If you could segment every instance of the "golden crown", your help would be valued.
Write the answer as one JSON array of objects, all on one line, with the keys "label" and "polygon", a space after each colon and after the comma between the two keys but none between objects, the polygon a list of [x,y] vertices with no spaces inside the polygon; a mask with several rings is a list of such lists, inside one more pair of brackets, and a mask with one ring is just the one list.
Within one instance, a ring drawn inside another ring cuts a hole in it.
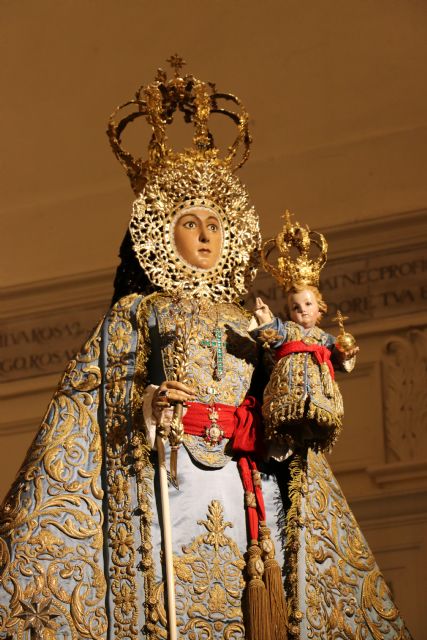
[{"label": "golden crown", "polygon": [[[145,185],[150,169],[159,167],[161,163],[176,156],[167,143],[166,126],[172,124],[176,111],[182,112],[185,123],[190,123],[194,125],[193,147],[183,152],[211,159],[218,157],[218,150],[215,146],[214,137],[208,125],[211,114],[218,114],[230,118],[238,128],[237,136],[229,147],[222,161],[233,171],[241,167],[248,158],[251,141],[248,126],[248,114],[237,97],[231,94],[217,92],[215,85],[202,81],[190,74],[182,75],[181,70],[185,63],[183,59],[176,54],[167,59],[174,71],[174,78],[168,79],[165,71],[158,69],[155,81],[147,85],[143,85],[137,90],[134,98],[116,108],[110,117],[107,132],[114,153],[125,169],[135,193],[140,193]],[[126,127],[140,117],[144,118],[152,130],[147,159],[136,158],[122,146],[122,136]],[[243,149],[239,160],[237,156],[240,146]],[[126,114],[116,121],[117,117],[126,110]]]},{"label": "golden crown", "polygon": [[[287,290],[296,285],[306,285],[319,286],[320,272],[326,262],[328,246],[324,236],[317,232],[311,231],[307,225],[303,227],[297,222],[292,222],[290,213],[287,209],[283,217],[285,221],[282,231],[274,238],[267,240],[263,245],[261,253],[262,263],[265,270],[271,273],[276,280]],[[268,260],[276,249],[279,253],[274,265]]]}]

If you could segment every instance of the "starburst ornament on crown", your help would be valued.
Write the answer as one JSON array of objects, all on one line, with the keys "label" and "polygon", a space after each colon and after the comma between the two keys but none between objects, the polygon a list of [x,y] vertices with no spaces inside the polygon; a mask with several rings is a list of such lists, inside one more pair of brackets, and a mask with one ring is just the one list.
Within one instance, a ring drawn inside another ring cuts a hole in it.
[{"label": "starburst ornament on crown", "polygon": [[[255,276],[258,260],[260,240],[258,218],[249,201],[247,190],[234,173],[248,158],[251,140],[248,127],[248,114],[236,96],[217,92],[214,84],[204,82],[189,74],[182,75],[183,59],[174,54],[169,61],[174,70],[174,77],[168,81],[165,71],[158,70],[155,82],[139,88],[134,99],[117,108],[111,117],[107,131],[113,151],[126,170],[137,196],[129,226],[134,253],[152,285],[169,294],[209,299],[213,301],[231,302],[240,299]],[[217,264],[212,269],[198,269],[184,262],[175,247],[174,236],[175,222],[183,213],[192,208],[206,208],[212,210],[220,221],[222,233],[222,252]],[[126,126],[139,117],[145,118],[152,130],[147,159],[135,158],[122,147],[121,137]],[[219,149],[215,147],[213,134],[209,127],[210,117],[217,114],[225,116],[233,121],[237,128],[237,136],[221,158]],[[180,152],[174,151],[168,144],[165,127],[172,124],[175,114],[181,112],[186,123],[193,125],[192,145]],[[131,112],[116,123],[116,117],[124,107],[131,108]],[[238,159],[239,148],[242,152]]]},{"label": "starburst ornament on crown", "polygon": [[[283,217],[285,221],[282,231],[278,233],[275,238],[271,238],[263,244],[261,255],[263,267],[287,290],[296,285],[319,287],[320,272],[326,262],[328,246],[324,236],[317,232],[311,231],[307,225],[303,227],[297,222],[292,222],[290,213],[287,209]],[[269,260],[274,250],[278,251],[279,255],[276,260],[276,264],[272,264]],[[313,256],[313,248],[317,254]]]}]

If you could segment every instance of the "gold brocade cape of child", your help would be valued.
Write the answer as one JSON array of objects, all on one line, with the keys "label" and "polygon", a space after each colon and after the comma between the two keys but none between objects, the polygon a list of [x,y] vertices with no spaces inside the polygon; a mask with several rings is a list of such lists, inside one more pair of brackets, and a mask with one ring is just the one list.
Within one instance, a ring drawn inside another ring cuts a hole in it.
[{"label": "gold brocade cape of child", "polygon": [[[342,398],[338,385],[331,375],[326,363],[320,365],[311,353],[297,351],[281,358],[275,365],[264,393],[263,412],[269,435],[293,446],[294,442],[301,445],[304,441],[311,447],[326,450],[333,446],[341,430],[344,410]],[[318,345],[333,349],[334,337],[315,326],[307,333],[296,322],[288,321],[283,324],[285,343],[300,341],[307,345]],[[347,365],[344,370],[351,370]]]},{"label": "gold brocade cape of child", "polygon": [[[167,369],[168,329],[168,299],[131,295],[118,301],[67,368],[19,474],[2,507],[0,530],[0,639],[24,640],[30,636],[46,640],[120,640],[163,639],[167,637],[155,455],[147,442],[142,415],[142,394],[147,382],[148,364],[161,355]],[[389,640],[410,638],[382,576],[324,456],[309,450],[306,456],[297,455],[285,463],[265,468],[264,491],[267,515],[278,558],[285,568],[290,638]],[[187,640],[203,635],[216,640],[246,638],[241,603],[245,581],[243,556],[247,544],[242,488],[235,462],[222,448],[212,452],[203,440],[191,453],[184,447],[179,461],[180,491],[170,488],[176,582],[178,636]],[[220,392],[228,394],[227,402],[240,403],[249,386],[254,364],[254,344],[247,335],[248,317],[236,304],[214,304],[209,314],[200,316],[201,337],[216,325],[227,334],[225,359],[229,374]],[[192,359],[196,364],[192,372],[203,389],[209,381],[209,349],[196,343]],[[207,451],[211,458],[201,459]]]}]

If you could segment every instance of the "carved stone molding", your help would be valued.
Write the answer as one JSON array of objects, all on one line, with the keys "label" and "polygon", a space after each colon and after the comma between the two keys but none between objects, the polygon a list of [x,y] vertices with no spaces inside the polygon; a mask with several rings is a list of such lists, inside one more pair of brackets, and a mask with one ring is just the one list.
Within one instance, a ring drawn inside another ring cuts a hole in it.
[{"label": "carved stone molding", "polygon": [[12,436],[29,433],[33,433],[35,434],[40,422],[40,416],[33,418],[25,419],[17,421],[2,423],[0,423],[0,437],[6,437],[8,438]]},{"label": "carved stone molding", "polygon": [[418,462],[417,461],[390,463],[390,464],[368,467],[367,471],[369,475],[379,487],[398,488],[403,488],[410,484],[417,486],[425,485],[427,489],[427,460],[423,460]]},{"label": "carved stone molding", "polygon": [[112,270],[103,270],[61,278],[57,278],[47,281],[30,283],[16,287],[6,287],[0,291],[0,397],[4,398],[17,396],[54,387],[60,374],[69,360],[81,346],[90,332],[108,308],[113,290],[112,284],[114,275]]},{"label": "carved stone molding", "polygon": [[366,530],[370,527],[374,529],[410,525],[416,526],[427,522],[427,492],[424,487],[407,489],[387,487],[388,491],[381,490],[370,495],[353,496],[349,502],[358,522],[362,525],[362,529]]},{"label": "carved stone molding", "polygon": [[408,330],[404,335],[391,337],[385,344],[382,357],[382,368],[386,453],[387,462],[427,461],[427,329],[421,328]]}]

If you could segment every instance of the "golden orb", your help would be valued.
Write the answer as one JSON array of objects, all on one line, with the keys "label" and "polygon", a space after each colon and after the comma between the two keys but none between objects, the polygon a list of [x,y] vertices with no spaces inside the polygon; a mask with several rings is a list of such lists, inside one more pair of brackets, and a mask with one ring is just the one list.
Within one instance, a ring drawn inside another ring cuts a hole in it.
[{"label": "golden orb", "polygon": [[356,345],[356,341],[353,335],[349,333],[345,332],[338,335],[335,344],[336,348],[342,352],[346,353],[352,350]]}]

